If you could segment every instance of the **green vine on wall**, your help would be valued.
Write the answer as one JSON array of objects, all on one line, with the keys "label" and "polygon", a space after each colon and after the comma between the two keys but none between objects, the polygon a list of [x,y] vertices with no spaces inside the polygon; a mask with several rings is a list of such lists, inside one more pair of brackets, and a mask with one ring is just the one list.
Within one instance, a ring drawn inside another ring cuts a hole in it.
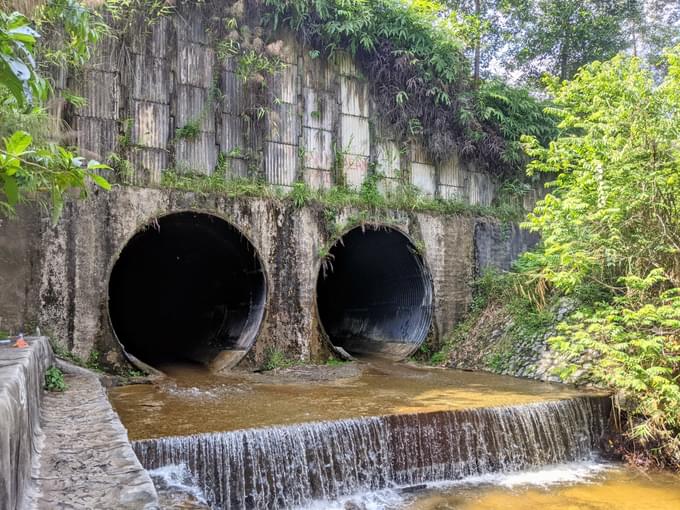
[{"label": "green vine on wall", "polygon": [[530,96],[526,90],[495,81],[475,83],[470,79],[470,65],[463,52],[473,32],[468,23],[444,6],[434,1],[377,0],[369,2],[361,0],[265,0],[264,18],[272,29],[285,26],[297,33],[305,44],[329,56],[340,50],[349,50],[370,79],[373,95],[383,120],[403,139],[419,137],[434,161],[442,161],[456,152],[494,175],[522,174],[526,159],[520,143],[521,135],[531,133],[546,144],[556,133],[555,122],[552,116],[544,111],[546,104]]}]

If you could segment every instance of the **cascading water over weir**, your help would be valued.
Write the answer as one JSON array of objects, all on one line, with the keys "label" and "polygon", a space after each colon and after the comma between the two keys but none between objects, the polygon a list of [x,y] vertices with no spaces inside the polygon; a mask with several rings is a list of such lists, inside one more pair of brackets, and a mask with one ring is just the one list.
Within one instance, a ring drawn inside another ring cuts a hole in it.
[{"label": "cascading water over weir", "polygon": [[147,469],[183,464],[192,472],[211,506],[218,509],[237,508],[273,509],[302,506],[314,500],[332,500],[344,495],[440,480],[454,480],[473,475],[586,459],[593,455],[607,426],[611,403],[607,397],[579,397],[572,399],[517,406],[362,418],[177,437],[169,437],[137,441],[132,444],[138,457]]}]

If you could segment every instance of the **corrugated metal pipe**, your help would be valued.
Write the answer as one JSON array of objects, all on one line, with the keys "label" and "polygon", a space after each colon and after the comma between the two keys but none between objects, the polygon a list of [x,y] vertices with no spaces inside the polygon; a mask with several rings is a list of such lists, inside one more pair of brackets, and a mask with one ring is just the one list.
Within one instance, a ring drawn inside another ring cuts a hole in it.
[{"label": "corrugated metal pipe", "polygon": [[320,323],[333,346],[352,355],[377,355],[394,359],[402,359],[412,354],[428,336],[433,312],[433,288],[431,276],[413,242],[399,230],[389,227],[372,228],[358,227],[345,234],[331,249],[318,278],[317,287],[317,304]]},{"label": "corrugated metal pipe", "polygon": [[154,366],[178,360],[191,360],[211,365],[218,370],[237,363],[253,344],[263,318],[266,296],[266,280],[260,259],[251,243],[232,225],[213,215],[191,212],[180,212],[163,216],[134,235],[123,249],[112,270],[109,283],[109,311],[111,324],[117,338],[130,358]]}]

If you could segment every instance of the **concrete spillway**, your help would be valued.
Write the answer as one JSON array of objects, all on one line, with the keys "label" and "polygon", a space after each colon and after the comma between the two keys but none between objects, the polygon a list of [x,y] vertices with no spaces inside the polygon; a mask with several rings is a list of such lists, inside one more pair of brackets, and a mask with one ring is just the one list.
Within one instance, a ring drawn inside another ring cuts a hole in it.
[{"label": "concrete spillway", "polygon": [[610,404],[607,397],[581,397],[574,399],[509,407],[373,417],[180,437],[170,437],[133,442],[133,448],[147,470],[169,465],[185,465],[192,473],[211,507],[216,509],[237,508],[272,509],[297,507],[319,499],[330,501],[344,495],[440,480],[454,480],[469,476],[586,459],[593,454],[607,425]]},{"label": "concrete spillway", "polygon": [[222,368],[237,361],[253,344],[263,318],[266,295],[266,283],[261,262],[250,242],[234,227],[215,216],[191,212],[182,212],[165,216],[134,235],[123,249],[111,273],[109,287],[109,308],[111,323],[118,339],[128,353],[146,363],[153,364],[179,359],[189,359]]},{"label": "concrete spillway", "polygon": [[428,335],[433,313],[433,294],[431,277],[413,243],[404,234],[393,228],[370,229],[356,228],[347,233],[331,249],[327,264],[322,268],[317,285],[317,302],[320,321],[332,344],[352,354],[375,354],[394,359],[403,359],[415,351]]}]

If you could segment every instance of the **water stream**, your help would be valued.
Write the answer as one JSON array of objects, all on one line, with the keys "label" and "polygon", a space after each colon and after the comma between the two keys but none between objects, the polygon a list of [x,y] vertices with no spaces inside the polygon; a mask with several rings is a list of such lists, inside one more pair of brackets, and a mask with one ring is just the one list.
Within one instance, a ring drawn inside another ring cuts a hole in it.
[{"label": "water stream", "polygon": [[638,509],[672,510],[680,507],[680,480],[669,474],[644,475],[618,464],[604,463],[598,459],[598,446],[608,422],[610,401],[604,396],[574,388],[486,374],[424,368],[402,364],[375,362],[321,367],[302,366],[263,374],[233,372],[221,378],[194,366],[180,365],[165,367],[171,377],[156,384],[114,388],[109,396],[130,433],[135,451],[157,485],[165,509],[292,508],[311,510],[485,510],[495,508],[524,509]]},{"label": "water stream", "polygon": [[609,399],[601,397],[580,397],[566,400],[505,407],[382,416],[187,436],[148,439],[133,443],[135,451],[147,470],[169,465],[185,465],[193,475],[212,508],[294,508],[319,500],[332,501],[346,495],[398,486],[412,486],[439,480],[453,480],[490,473],[516,471],[529,467],[590,458],[605,428],[609,412]]}]

